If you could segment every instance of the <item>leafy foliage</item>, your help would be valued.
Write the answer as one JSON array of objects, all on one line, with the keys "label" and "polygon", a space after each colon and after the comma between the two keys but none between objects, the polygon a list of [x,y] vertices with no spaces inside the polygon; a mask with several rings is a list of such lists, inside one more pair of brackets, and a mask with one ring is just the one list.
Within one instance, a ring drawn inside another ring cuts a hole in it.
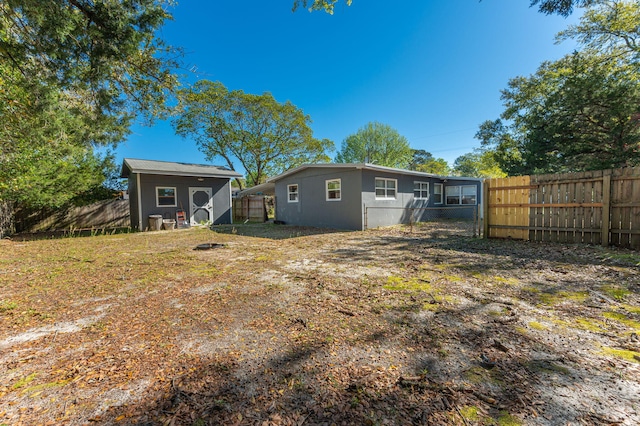
[{"label": "leafy foliage", "polygon": [[556,37],[558,42],[570,39],[574,39],[587,48],[608,54],[613,58],[627,57],[629,60],[637,63],[640,58],[640,27],[639,23],[640,5],[637,1],[624,1],[616,0],[599,2],[599,6],[586,10],[579,24],[570,26],[565,30],[560,32]]},{"label": "leafy foliage", "polygon": [[376,122],[372,122],[359,129],[356,133],[349,136],[343,141],[341,149],[335,158],[335,162],[340,163],[369,163],[383,166],[399,168],[407,168],[411,162],[414,152],[410,147],[407,139],[390,126]]},{"label": "leafy foliage", "polygon": [[503,170],[510,174],[549,173],[613,168],[640,165],[640,73],[636,43],[640,22],[640,6],[624,1],[602,2],[596,9],[587,11],[579,24],[560,34],[559,38],[576,37],[586,48],[566,56],[556,61],[543,63],[534,75],[512,79],[502,94],[505,108],[500,120],[484,122],[477,135],[485,148],[495,148],[495,158]]},{"label": "leafy foliage", "polygon": [[450,174],[451,170],[447,162],[442,158],[436,158],[429,152],[421,149],[419,150],[413,150],[413,157],[411,162],[409,165],[409,170],[414,170],[438,175],[442,176],[446,176]]},{"label": "leafy foliage", "polygon": [[[531,6],[539,5],[539,11],[546,14],[559,14],[566,17],[572,13],[575,7],[586,7],[598,0],[531,0]],[[295,0],[293,8],[294,12],[299,7],[308,7],[310,11],[317,10],[323,10],[331,14],[333,13],[334,7],[338,0]],[[352,0],[345,0],[346,5],[351,5]]]},{"label": "leafy foliage", "polygon": [[460,176],[482,178],[497,178],[506,177],[506,173],[501,170],[494,156],[492,151],[486,150],[478,150],[474,152],[465,154],[457,158],[454,163],[454,171],[456,175]]},{"label": "leafy foliage", "polygon": [[[0,4],[0,61],[18,72],[28,81],[33,79],[45,85],[67,91],[94,114],[117,115],[124,110],[131,114],[137,111],[158,113],[162,109],[167,91],[175,86],[176,78],[171,71],[178,65],[176,59],[177,51],[165,45],[155,33],[170,16],[165,9],[173,2],[162,0],[98,1],[76,0],[53,0],[45,2],[37,0],[9,0]],[[24,84],[23,80],[12,80],[11,85]]]},{"label": "leafy foliage", "polygon": [[166,46],[156,36],[156,31],[169,16],[164,7],[171,2],[152,0],[115,1],[55,0],[44,2],[33,0],[11,0],[0,3],[0,183],[0,199],[12,200],[30,207],[58,207],[100,187],[113,168],[111,156],[96,154],[94,148],[113,146],[126,137],[133,119],[141,114],[148,119],[167,113],[165,101],[177,81],[172,71],[176,65],[176,51]]},{"label": "leafy foliage", "polygon": [[598,1],[596,0],[531,0],[531,6],[538,5],[540,12],[547,14],[558,14],[563,16],[567,16],[571,14],[575,7],[586,7]]},{"label": "leafy foliage", "polygon": [[[328,13],[333,14],[334,6],[339,0],[295,0],[293,7],[294,12],[300,6],[307,8],[308,7],[310,11],[317,10],[323,10]],[[352,0],[345,0],[347,5],[351,5]]]},{"label": "leafy foliage", "polygon": [[312,162],[329,162],[326,151],[333,149],[333,142],[326,139],[321,140],[313,138],[310,117],[289,101],[283,104],[276,101],[270,93],[259,95],[247,94],[240,90],[229,91],[222,83],[203,80],[198,82],[193,87],[179,91],[179,117],[174,120],[174,126],[178,134],[184,137],[193,137],[208,160],[222,158],[230,169],[235,169],[234,161],[238,160],[246,171],[247,185],[263,184],[267,178],[281,173],[289,168]]}]

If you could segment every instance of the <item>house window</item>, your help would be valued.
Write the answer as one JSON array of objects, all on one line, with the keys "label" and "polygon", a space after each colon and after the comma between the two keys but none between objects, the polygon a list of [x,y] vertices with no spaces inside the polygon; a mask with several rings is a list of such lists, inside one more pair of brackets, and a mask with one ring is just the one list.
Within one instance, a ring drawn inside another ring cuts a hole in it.
[{"label": "house window", "polygon": [[375,183],[376,199],[395,199],[396,197],[397,179],[376,178]]},{"label": "house window", "polygon": [[414,184],[414,199],[418,199],[425,200],[429,198],[429,183],[427,182],[423,182],[415,181]]},{"label": "house window", "polygon": [[177,207],[176,194],[176,187],[156,187],[156,207]]},{"label": "house window", "polygon": [[293,185],[288,185],[288,202],[293,203],[294,203],[298,202],[299,196],[298,189],[298,185],[296,184],[291,184]]},{"label": "house window", "polygon": [[434,185],[434,189],[433,200],[434,204],[442,204],[443,202],[443,184],[441,183],[435,183]]},{"label": "house window", "polygon": [[447,205],[458,205],[462,204],[467,205],[475,205],[477,202],[477,187],[474,185],[466,185],[461,186],[448,186],[445,188],[446,202]]},{"label": "house window", "polygon": [[341,201],[341,179],[334,179],[332,180],[326,180],[326,201]]}]

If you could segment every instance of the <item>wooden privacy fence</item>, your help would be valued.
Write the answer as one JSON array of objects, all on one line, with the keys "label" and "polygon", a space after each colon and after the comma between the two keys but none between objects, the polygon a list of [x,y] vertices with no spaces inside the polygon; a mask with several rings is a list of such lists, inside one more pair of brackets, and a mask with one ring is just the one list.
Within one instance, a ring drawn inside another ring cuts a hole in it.
[{"label": "wooden privacy fence", "polygon": [[105,200],[90,205],[51,211],[40,210],[36,211],[16,210],[15,215],[15,227],[17,232],[34,232],[43,231],[100,228],[109,228],[130,227],[129,200]]},{"label": "wooden privacy fence", "polygon": [[240,222],[247,221],[252,222],[267,222],[267,213],[265,201],[265,197],[261,195],[254,196],[249,196],[233,199],[233,222]]},{"label": "wooden privacy fence", "polygon": [[513,177],[501,179],[487,179],[484,186],[485,214],[484,234],[490,238],[511,238],[525,240],[612,245],[640,250],[640,168],[625,168],[621,169],[576,173]]}]

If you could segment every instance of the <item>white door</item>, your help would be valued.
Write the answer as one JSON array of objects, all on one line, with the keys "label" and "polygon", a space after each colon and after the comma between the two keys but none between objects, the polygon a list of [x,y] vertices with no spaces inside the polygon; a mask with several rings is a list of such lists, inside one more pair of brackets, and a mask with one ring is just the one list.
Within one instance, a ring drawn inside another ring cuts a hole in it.
[{"label": "white door", "polygon": [[189,190],[190,214],[190,224],[194,226],[202,224],[212,224],[213,220],[213,211],[212,188],[206,188],[190,187]]}]

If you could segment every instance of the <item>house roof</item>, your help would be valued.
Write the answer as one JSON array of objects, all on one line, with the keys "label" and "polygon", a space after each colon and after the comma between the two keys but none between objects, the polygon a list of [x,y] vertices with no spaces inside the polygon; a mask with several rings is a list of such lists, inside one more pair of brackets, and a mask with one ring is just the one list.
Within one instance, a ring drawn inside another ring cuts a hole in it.
[{"label": "house roof", "polygon": [[225,178],[240,178],[242,175],[232,170],[219,166],[196,164],[147,160],[124,158],[122,168],[121,177],[126,178],[135,173],[162,175],[208,177]]},{"label": "house roof", "polygon": [[243,190],[238,193],[237,196],[239,198],[252,195],[275,195],[275,183],[271,182],[266,183],[260,184]]},{"label": "house roof", "polygon": [[323,163],[319,164],[306,164],[289,170],[277,176],[268,179],[267,182],[275,182],[281,179],[299,172],[306,169],[319,168],[343,169],[368,170],[400,174],[414,176],[435,178],[451,180],[475,180],[480,181],[483,179],[467,177],[447,176],[438,175],[422,172],[388,167],[367,163]]}]

